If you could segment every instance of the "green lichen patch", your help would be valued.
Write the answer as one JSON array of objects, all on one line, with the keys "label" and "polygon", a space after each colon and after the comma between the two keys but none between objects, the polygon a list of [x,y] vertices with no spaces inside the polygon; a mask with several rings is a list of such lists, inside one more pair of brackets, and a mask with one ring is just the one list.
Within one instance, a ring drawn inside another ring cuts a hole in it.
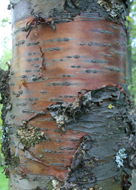
[{"label": "green lichen patch", "polygon": [[52,180],[50,180],[47,185],[47,190],[52,190],[53,188]]},{"label": "green lichen patch", "polygon": [[18,166],[20,162],[20,160],[18,156],[15,156],[15,154],[11,156],[10,164],[12,168],[13,166],[14,168]]},{"label": "green lichen patch", "polygon": [[58,190],[62,189],[62,183],[59,181],[55,179],[51,180],[50,180],[47,185],[47,190]]},{"label": "green lichen patch", "polygon": [[17,134],[18,134],[20,138],[20,142],[27,148],[30,148],[31,146],[35,146],[34,145],[39,143],[46,139],[47,141],[48,139],[44,133],[45,132],[38,131],[38,129],[33,127],[32,125],[27,126],[29,127],[29,129],[27,128],[22,128],[17,130]]}]

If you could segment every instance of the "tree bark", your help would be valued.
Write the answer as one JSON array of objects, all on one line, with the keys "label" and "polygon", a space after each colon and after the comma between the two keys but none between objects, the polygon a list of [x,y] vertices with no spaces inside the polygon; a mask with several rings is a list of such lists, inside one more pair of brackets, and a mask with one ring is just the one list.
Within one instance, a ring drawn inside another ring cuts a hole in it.
[{"label": "tree bark", "polygon": [[[9,146],[8,153],[6,158],[9,166],[9,190],[18,189],[22,190],[39,189],[45,189],[49,190],[56,189],[86,189],[122,190],[129,189],[130,185],[131,169],[135,167],[135,123],[132,118],[128,113],[128,108],[130,103],[126,94],[125,78],[126,58],[125,3],[120,1],[115,2],[84,0],[53,0],[47,1],[36,0],[30,1],[16,0],[12,0],[12,23],[13,39],[12,62],[10,70],[10,93],[12,108],[6,113],[5,125],[8,126],[8,133],[5,129],[4,134],[10,141],[5,140]],[[5,145],[3,142],[3,153],[5,149]],[[38,26],[36,30],[36,22]]]}]

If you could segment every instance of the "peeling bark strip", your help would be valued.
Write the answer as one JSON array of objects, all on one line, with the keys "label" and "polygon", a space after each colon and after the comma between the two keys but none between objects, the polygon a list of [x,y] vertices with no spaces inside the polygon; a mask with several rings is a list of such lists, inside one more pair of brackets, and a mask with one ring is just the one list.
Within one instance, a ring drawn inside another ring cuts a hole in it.
[{"label": "peeling bark strip", "polygon": [[[17,189],[20,190],[44,189],[51,190],[59,189],[96,190],[100,189],[109,190],[125,190],[129,188],[131,184],[129,177],[131,176],[131,169],[135,167],[135,122],[128,113],[128,100],[126,94],[125,80],[126,48],[125,13],[125,7],[124,3],[120,1],[80,0],[26,0],[11,0],[12,16],[13,40],[12,63],[10,73],[10,92],[12,107],[8,104],[8,109],[4,125],[4,131],[10,140],[10,145],[3,149],[7,155],[10,173],[9,188],[11,190]],[[54,22],[56,29],[53,26],[52,19]],[[42,77],[36,75],[42,73]],[[28,38],[26,40],[26,29]],[[13,164],[17,161],[17,165]]]},{"label": "peeling bark strip", "polygon": [[[120,92],[121,91],[123,93],[124,97],[124,99],[126,99],[126,95],[123,89],[120,85],[116,85],[114,86],[119,86],[119,89],[120,91],[116,92],[109,92],[109,95],[107,92],[107,94],[105,93],[103,97],[101,95],[98,99],[99,94],[98,92],[100,90],[93,90],[93,91],[85,89],[78,92],[78,95],[74,101],[75,102],[70,103],[62,102],[57,102],[56,105],[51,104],[51,105],[47,107],[47,109],[50,113],[54,119],[55,119],[59,129],[60,129],[63,131],[65,131],[66,124],[72,122],[70,121],[75,121],[76,123],[76,118],[80,117],[85,114],[89,113],[92,108],[93,105],[97,103],[99,105],[100,105],[104,102],[102,101],[109,99],[114,100],[118,100],[120,95]],[[107,91],[110,89],[106,88],[103,88],[102,91]],[[108,107],[110,109],[112,109],[113,107],[110,103]],[[98,98],[95,98],[94,94],[96,94],[98,93],[98,95],[95,96]],[[128,101],[127,99],[126,101]]]}]

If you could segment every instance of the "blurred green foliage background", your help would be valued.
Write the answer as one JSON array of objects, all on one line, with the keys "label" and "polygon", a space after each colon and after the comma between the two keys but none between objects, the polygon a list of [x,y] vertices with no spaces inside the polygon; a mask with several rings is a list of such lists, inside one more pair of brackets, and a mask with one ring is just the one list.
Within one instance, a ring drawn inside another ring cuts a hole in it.
[{"label": "blurred green foliage background", "polygon": [[126,18],[127,22],[126,21],[127,31],[127,45],[128,59],[127,57],[128,64],[127,71],[128,69],[127,77],[128,89],[133,99],[135,104],[136,104],[136,0],[131,0],[128,7],[128,14]]}]

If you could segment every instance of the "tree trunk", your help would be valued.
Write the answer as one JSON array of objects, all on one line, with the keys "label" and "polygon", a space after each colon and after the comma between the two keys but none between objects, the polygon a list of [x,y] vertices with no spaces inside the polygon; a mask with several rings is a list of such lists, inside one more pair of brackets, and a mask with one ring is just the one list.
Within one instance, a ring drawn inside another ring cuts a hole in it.
[{"label": "tree trunk", "polygon": [[129,101],[126,94],[125,78],[126,56],[125,6],[124,2],[119,1],[83,0],[36,0],[30,1],[16,0],[12,0],[12,29],[13,41],[12,62],[10,70],[10,96],[8,104],[12,104],[12,108],[7,112],[3,129],[5,137],[2,149],[6,156],[6,162],[9,166],[9,190],[21,189],[19,190],[42,189],[53,190],[62,189],[115,190],[128,189],[131,185],[130,181],[131,169],[135,167],[135,143],[134,139],[135,131],[135,124],[128,112]]},{"label": "tree trunk", "polygon": [[[128,22],[127,31],[127,58],[126,71],[126,75],[128,82],[128,84],[132,83],[132,55],[131,40],[131,35],[130,37],[131,29],[131,22]],[[128,17],[130,13],[130,9],[132,5],[132,2],[128,2],[127,15]]]}]

